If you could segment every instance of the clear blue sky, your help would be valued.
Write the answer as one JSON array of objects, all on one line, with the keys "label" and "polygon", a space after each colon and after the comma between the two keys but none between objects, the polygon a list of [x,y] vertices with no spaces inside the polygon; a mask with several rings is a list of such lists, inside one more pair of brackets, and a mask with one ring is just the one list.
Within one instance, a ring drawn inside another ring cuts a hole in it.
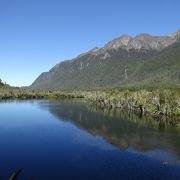
[{"label": "clear blue sky", "polygon": [[110,40],[123,34],[135,35],[141,32],[143,32],[160,35],[166,35],[180,28],[180,0],[0,0],[0,77],[9,84],[19,86],[30,85],[35,78],[43,71],[47,71],[53,66],[62,60],[69,59],[96,46],[100,46],[100,47]]}]

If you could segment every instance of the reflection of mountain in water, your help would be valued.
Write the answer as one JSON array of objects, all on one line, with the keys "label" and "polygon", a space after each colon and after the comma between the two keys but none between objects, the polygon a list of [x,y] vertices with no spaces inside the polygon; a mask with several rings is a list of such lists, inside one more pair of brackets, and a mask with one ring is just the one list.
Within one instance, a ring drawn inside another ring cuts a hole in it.
[{"label": "reflection of mountain in water", "polygon": [[74,124],[78,127],[85,130],[95,136],[101,136],[110,143],[122,149],[132,148],[140,152],[147,151],[149,152],[154,149],[165,150],[175,153],[179,159],[180,155],[180,143],[179,139],[180,137],[180,133],[174,128],[161,127],[159,123],[155,123],[149,119],[145,119],[141,118],[134,114],[130,114],[124,111],[114,111],[110,110],[95,112],[96,109],[89,108],[83,104],[75,102],[69,100],[67,101],[50,103],[48,102],[43,102],[39,103],[41,108],[47,108],[52,114],[56,116],[61,120],[70,122]]}]

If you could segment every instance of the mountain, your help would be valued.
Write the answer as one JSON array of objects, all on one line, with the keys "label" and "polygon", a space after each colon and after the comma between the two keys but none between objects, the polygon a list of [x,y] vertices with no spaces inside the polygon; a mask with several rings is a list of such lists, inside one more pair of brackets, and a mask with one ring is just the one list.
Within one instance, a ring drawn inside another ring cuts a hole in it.
[{"label": "mountain", "polygon": [[67,60],[60,63],[55,66],[48,72],[42,73],[33,83],[29,88],[36,89],[97,89],[119,87],[163,87],[173,87],[180,88],[180,30],[168,36],[154,36],[147,34],[140,34],[134,37],[124,35],[111,41],[101,48],[95,48],[86,53],[84,53],[71,60]]}]

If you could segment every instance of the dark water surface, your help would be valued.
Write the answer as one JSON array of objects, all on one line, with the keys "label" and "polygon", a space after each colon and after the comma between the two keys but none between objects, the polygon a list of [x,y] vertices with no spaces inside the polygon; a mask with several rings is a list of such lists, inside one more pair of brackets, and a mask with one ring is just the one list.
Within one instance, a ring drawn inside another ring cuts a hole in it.
[{"label": "dark water surface", "polygon": [[91,108],[82,103],[70,100],[53,102],[49,101],[22,101],[0,102],[0,180],[7,180],[9,176],[15,171],[21,168],[24,168],[18,179],[23,180],[29,179],[33,177],[38,180],[91,180],[112,180],[131,179],[135,180],[148,179],[180,179],[180,131],[176,128],[167,127],[160,123],[154,123],[147,119],[145,120],[137,116],[123,112],[106,110],[102,111]]}]

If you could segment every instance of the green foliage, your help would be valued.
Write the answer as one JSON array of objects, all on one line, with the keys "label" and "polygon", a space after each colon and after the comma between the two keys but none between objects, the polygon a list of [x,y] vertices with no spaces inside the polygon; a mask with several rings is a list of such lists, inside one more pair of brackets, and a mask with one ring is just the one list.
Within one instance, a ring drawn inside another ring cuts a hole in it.
[{"label": "green foliage", "polygon": [[5,85],[1,79],[0,80],[0,87]]},{"label": "green foliage", "polygon": [[55,90],[57,91],[41,90],[33,90],[17,88],[5,87],[0,89],[0,100],[15,99],[54,99],[83,98],[87,102],[101,108],[105,108],[114,109],[118,108],[125,109],[132,112],[138,112],[142,115],[150,114],[156,117],[164,116],[169,117],[175,117],[180,118],[180,90],[171,90],[169,89],[165,90],[159,89],[161,90],[150,90],[152,91],[144,90],[133,91],[127,90],[121,90],[115,89],[111,90],[85,91],[63,91]]},{"label": "green foliage", "polygon": [[161,90],[149,91],[145,90],[133,91],[125,90],[127,91],[120,91],[115,93],[113,89],[112,91],[104,91],[88,92],[85,96],[85,97],[87,101],[92,103],[101,107],[114,108],[119,108],[126,109],[132,111],[138,111],[142,114],[151,114],[155,116],[165,115],[166,116],[175,116],[180,117],[180,96],[179,91],[171,90]]},{"label": "green foliage", "polygon": [[17,99],[49,99],[66,98],[83,98],[84,96],[80,93],[68,91],[58,91],[40,90],[32,90],[19,88],[5,87],[1,87],[0,90],[0,100]]}]

